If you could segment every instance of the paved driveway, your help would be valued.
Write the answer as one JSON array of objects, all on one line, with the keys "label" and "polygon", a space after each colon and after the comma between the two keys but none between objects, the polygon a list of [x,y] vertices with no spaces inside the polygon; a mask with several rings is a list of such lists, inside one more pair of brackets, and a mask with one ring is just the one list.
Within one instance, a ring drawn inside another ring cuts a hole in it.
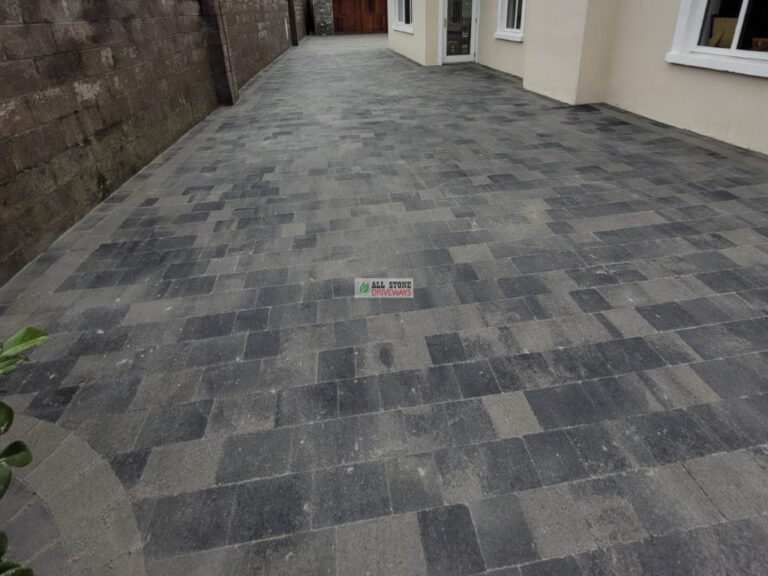
[{"label": "paved driveway", "polygon": [[[601,106],[569,107],[522,90],[519,80],[472,65],[425,69],[386,50],[385,37],[309,39],[256,79],[233,108],[220,109],[101,205],[0,292],[0,330],[35,323],[54,335],[3,387],[22,414],[15,434],[27,438],[38,458],[13,496],[28,503],[6,514],[4,523],[36,543],[26,554],[51,573],[101,573],[165,575],[507,575],[768,574],[768,317],[768,160]],[[380,275],[416,279],[413,300],[354,299],[353,278]]]}]

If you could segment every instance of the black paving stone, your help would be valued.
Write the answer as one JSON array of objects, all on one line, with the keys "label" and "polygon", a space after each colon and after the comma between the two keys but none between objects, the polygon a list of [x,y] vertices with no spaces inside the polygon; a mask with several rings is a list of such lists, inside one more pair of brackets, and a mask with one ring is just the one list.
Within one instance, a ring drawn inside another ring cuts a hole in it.
[{"label": "black paving stone", "polygon": [[610,304],[596,289],[589,289],[574,291],[570,292],[570,296],[579,306],[584,312],[595,312],[607,310],[611,308]]},{"label": "black paving stone", "polygon": [[426,342],[432,362],[435,365],[459,362],[466,360],[466,355],[459,335],[455,333],[449,334],[441,334],[426,337]]},{"label": "black paving stone", "polygon": [[235,319],[235,313],[226,313],[190,318],[186,320],[180,337],[181,340],[198,340],[227,335],[232,331]]},{"label": "black paving stone", "polygon": [[268,430],[227,438],[223,445],[217,468],[216,479],[218,483],[228,483],[259,478],[265,478],[285,474],[290,470],[292,437],[291,431],[286,429]]},{"label": "black paving stone", "polygon": [[584,382],[581,386],[594,405],[600,420],[609,420],[642,414],[654,411],[659,408],[649,397],[648,390],[642,385],[641,381],[630,376],[603,379]]},{"label": "black paving stone", "polygon": [[521,572],[522,576],[583,576],[575,557],[571,557],[557,558],[529,564],[521,567]]},{"label": "black paving stone", "polygon": [[525,396],[538,421],[544,429],[564,428],[593,422],[601,418],[602,416],[580,384],[569,384],[567,385],[543,389],[526,391]]},{"label": "black paving stone", "polygon": [[585,380],[609,376],[613,373],[605,358],[595,346],[583,346],[574,348],[558,349],[547,352],[545,355],[557,378],[562,382]]},{"label": "black paving stone", "polygon": [[548,293],[550,290],[539,276],[532,275],[530,276],[521,276],[506,278],[502,278],[498,280],[499,287],[507,298],[514,298]]},{"label": "black paving stone", "polygon": [[377,377],[367,377],[365,378],[343,380],[338,382],[338,408],[339,416],[344,417],[367,413],[376,412],[381,409],[381,403],[379,389],[379,382]]},{"label": "black paving stone", "polygon": [[481,572],[486,568],[477,540],[469,510],[464,506],[451,506],[419,512],[418,517],[428,574],[432,576],[456,576]]},{"label": "black paving stone", "polygon": [[308,504],[311,502],[312,480],[309,475],[288,475],[236,485],[228,542],[231,544],[263,539],[310,529],[310,516]]},{"label": "black paving stone", "polygon": [[269,309],[265,308],[260,308],[256,309],[238,311],[236,316],[234,329],[236,332],[247,331],[259,331],[264,330],[267,326],[268,317],[269,313]]},{"label": "black paving stone", "polygon": [[708,455],[723,448],[713,432],[706,428],[681,409],[669,412],[655,413],[632,420],[631,424],[633,428],[644,441],[655,459],[660,463],[665,464]]},{"label": "black paving stone", "polygon": [[469,398],[500,393],[501,391],[489,363],[485,361],[472,362],[456,364],[452,366],[464,398]]},{"label": "black paving stone", "polygon": [[155,502],[147,532],[147,541],[145,552],[149,558],[166,557],[197,550],[205,550],[225,545],[228,540],[235,490],[231,487],[223,487],[162,498]]},{"label": "black paving stone", "polygon": [[212,403],[209,399],[203,401],[157,408],[150,411],[139,434],[136,443],[137,448],[150,448],[160,445],[193,440],[202,437],[205,431]]},{"label": "black paving stone", "polygon": [[525,437],[525,442],[534,464],[544,485],[556,484],[575,480],[586,477],[587,473],[582,464],[575,448],[564,431],[553,431]]},{"label": "black paving stone", "polygon": [[768,376],[754,370],[742,360],[737,358],[730,358],[721,360],[716,360],[691,364],[694,371],[722,398],[733,398],[760,394],[768,391]]},{"label": "black paving stone", "polygon": [[671,330],[695,326],[700,323],[677,302],[670,302],[666,303],[638,307],[637,310],[652,326],[658,330]]},{"label": "black paving stone", "polygon": [[500,387],[506,392],[554,386],[558,380],[543,355],[537,353],[519,355],[512,357],[496,357],[489,360]]},{"label": "black paving stone", "polygon": [[180,298],[201,295],[210,293],[214,288],[216,277],[212,276],[202,276],[198,277],[177,280],[173,280],[168,288],[161,297],[165,299]]},{"label": "black paving stone", "polygon": [[538,559],[538,555],[533,537],[528,528],[519,503],[515,495],[507,495],[472,503],[471,512],[484,558],[488,568],[508,566],[530,562]]},{"label": "black paving stone", "polygon": [[276,421],[276,426],[288,426],[338,417],[338,391],[336,381],[302,387],[288,388],[280,391],[278,398]]},{"label": "black paving stone", "polygon": [[482,402],[478,398],[459,402],[451,402],[444,405],[449,431],[455,444],[469,444],[494,439],[495,433],[492,422]]},{"label": "black paving stone", "polygon": [[605,359],[606,364],[613,374],[624,374],[630,372],[649,370],[663,366],[666,362],[641,338],[629,338],[631,339],[618,340],[597,344],[596,348]]},{"label": "black paving stone", "polygon": [[316,472],[313,477],[312,522],[313,529],[391,514],[391,507],[387,485],[385,465],[377,463],[352,465]]},{"label": "black paving stone", "polygon": [[126,489],[132,488],[140,479],[146,465],[150,453],[147,449],[116,454],[109,459],[109,464],[117,477]]},{"label": "black paving stone", "polygon": [[245,358],[250,359],[255,359],[272,357],[277,356],[280,350],[280,344],[281,340],[279,331],[263,331],[252,333],[248,335],[245,351]]},{"label": "black paving stone", "polygon": [[408,457],[398,458],[387,463],[387,475],[390,494],[394,513],[398,513],[439,507],[443,505],[439,475],[431,453]]},{"label": "black paving stone", "polygon": [[320,352],[318,356],[318,368],[317,377],[319,382],[354,378],[355,374],[355,352],[353,348],[343,348],[335,350],[328,350]]}]

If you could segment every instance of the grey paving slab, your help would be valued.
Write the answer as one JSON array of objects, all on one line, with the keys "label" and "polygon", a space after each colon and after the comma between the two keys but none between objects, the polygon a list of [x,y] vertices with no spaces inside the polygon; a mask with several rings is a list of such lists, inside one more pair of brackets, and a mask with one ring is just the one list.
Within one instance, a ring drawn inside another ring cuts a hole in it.
[{"label": "grey paving slab", "polygon": [[[2,394],[20,413],[9,438],[26,440],[36,458],[18,477],[37,500],[19,488],[4,499],[0,525],[20,547],[20,535],[38,531],[41,542],[17,549],[44,573],[203,574],[604,575],[765,573],[768,427],[768,159],[599,105],[569,106],[524,91],[519,80],[470,64],[425,69],[387,51],[385,37],[309,38],[253,80],[235,107],[219,109],[77,224],[32,265],[0,290],[0,335],[33,323],[51,332],[51,340],[2,383]],[[355,299],[355,277],[413,277],[416,290],[409,301]]]}]

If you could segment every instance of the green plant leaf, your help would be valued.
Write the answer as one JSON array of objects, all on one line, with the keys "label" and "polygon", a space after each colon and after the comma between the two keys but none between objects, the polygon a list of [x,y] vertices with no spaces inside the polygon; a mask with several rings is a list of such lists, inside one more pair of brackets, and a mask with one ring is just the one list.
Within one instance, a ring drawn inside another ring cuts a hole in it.
[{"label": "green plant leaf", "polygon": [[29,449],[25,443],[21,441],[15,441],[6,447],[0,454],[0,464],[4,464],[11,467],[23,467],[28,465],[32,460],[32,455]]},{"label": "green plant leaf", "polygon": [[34,576],[32,570],[27,568],[23,568],[17,564],[8,562],[0,564],[0,576]]},{"label": "green plant leaf", "polygon": [[10,484],[12,473],[10,467],[0,463],[0,499],[4,496]]},{"label": "green plant leaf", "polygon": [[14,412],[12,408],[8,405],[1,401],[0,402],[0,435],[5,433],[11,426],[13,422],[14,418]]},{"label": "green plant leaf", "polygon": [[6,534],[4,532],[0,532],[0,559],[4,556],[6,551],[7,551],[7,546],[8,542]]},{"label": "green plant leaf", "polygon": [[5,358],[17,356],[26,350],[32,348],[41,344],[47,340],[48,336],[46,332],[40,329],[32,327],[26,327],[21,330],[4,343],[0,354],[0,358]]},{"label": "green plant leaf", "polygon": [[19,355],[18,357],[10,357],[0,361],[0,376],[7,374],[11,372],[16,369],[18,362],[22,359]]}]

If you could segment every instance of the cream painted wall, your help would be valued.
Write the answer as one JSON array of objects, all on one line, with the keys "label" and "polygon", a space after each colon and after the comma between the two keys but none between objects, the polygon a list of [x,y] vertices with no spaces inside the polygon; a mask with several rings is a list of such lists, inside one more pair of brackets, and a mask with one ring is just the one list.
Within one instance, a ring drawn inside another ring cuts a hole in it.
[{"label": "cream painted wall", "polygon": [[605,96],[610,80],[615,37],[615,25],[620,0],[589,0],[587,11],[576,97],[575,104],[602,102]]},{"label": "cream painted wall", "polygon": [[425,18],[426,26],[425,31],[426,47],[425,56],[427,65],[439,65],[439,42],[438,35],[441,30],[439,19],[439,12],[440,0],[414,0],[414,2],[424,1],[426,5],[425,8]]},{"label": "cream painted wall", "polygon": [[524,87],[538,93],[569,103],[576,102],[578,82],[581,65],[582,44],[589,0],[527,0],[526,5],[526,16],[524,36],[525,50],[525,62],[523,71]]},{"label": "cream painted wall", "polygon": [[616,106],[653,119],[768,154],[768,112],[768,79],[670,64],[664,61],[665,54],[671,47],[681,0],[621,0],[617,16],[611,75],[604,101]]},{"label": "cream painted wall", "polygon": [[426,40],[425,0],[413,0],[412,7],[413,34],[393,29],[396,23],[395,12],[395,5],[398,0],[388,0],[388,18],[389,22],[388,41],[388,45],[390,49],[411,59],[423,65],[426,65],[426,58],[425,54]]},{"label": "cream painted wall", "polygon": [[480,4],[479,9],[479,21],[477,51],[477,59],[480,64],[517,76],[523,76],[525,52],[525,43],[496,39],[494,36],[497,30],[498,22],[498,12],[499,0],[478,0]]},{"label": "cream painted wall", "polygon": [[413,34],[400,31],[394,29],[395,21],[395,4],[397,0],[388,0],[389,20],[388,45],[390,49],[411,59],[423,65],[438,65],[437,33],[438,23],[438,0],[412,0]]}]

